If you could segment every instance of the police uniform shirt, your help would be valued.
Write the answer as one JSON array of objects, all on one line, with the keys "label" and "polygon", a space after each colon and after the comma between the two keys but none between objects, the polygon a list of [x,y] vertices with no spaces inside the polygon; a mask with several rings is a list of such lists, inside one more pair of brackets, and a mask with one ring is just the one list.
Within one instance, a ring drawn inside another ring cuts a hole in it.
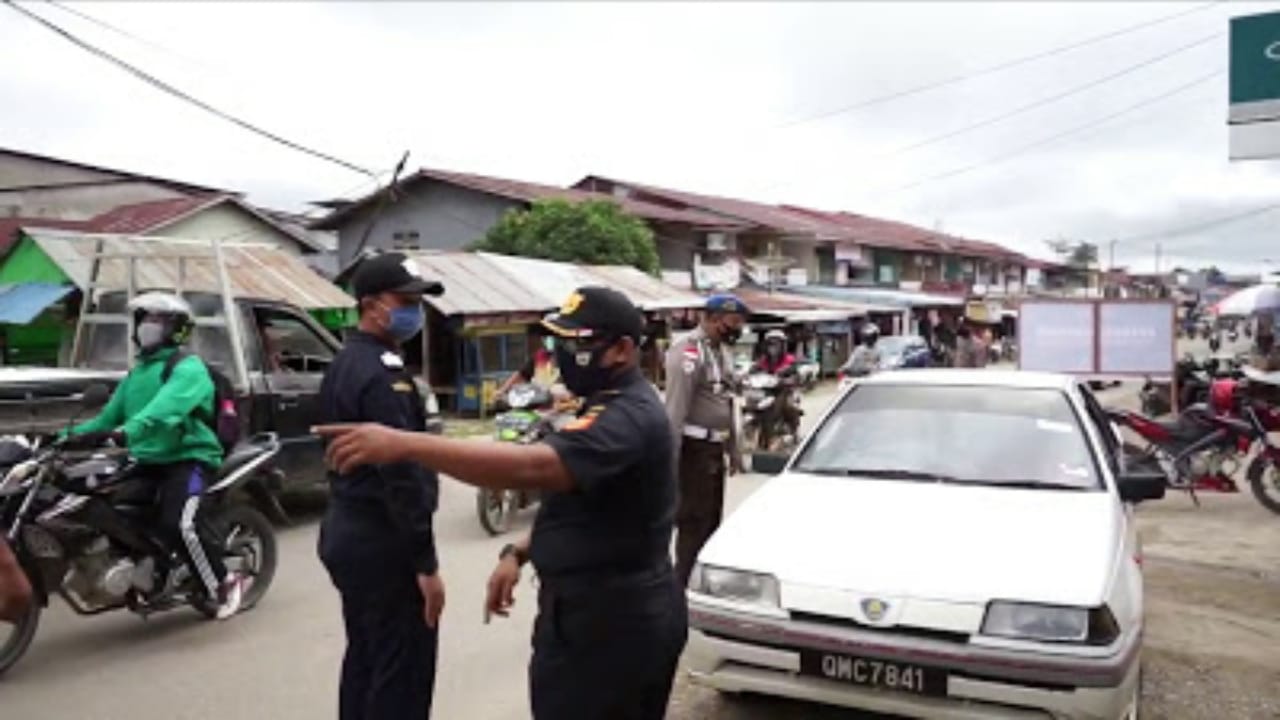
[{"label": "police uniform shirt", "polygon": [[545,582],[561,577],[641,571],[657,567],[668,560],[677,497],[672,440],[665,411],[656,390],[633,368],[616,388],[599,393],[585,402],[577,418],[543,441],[557,453],[572,479],[572,490],[548,493],[543,497],[532,533],[530,558]]},{"label": "police uniform shirt", "polygon": [[730,398],[734,381],[727,349],[712,343],[700,326],[674,342],[666,355],[666,405],[673,432],[677,438],[682,437],[686,424],[713,431],[727,431],[732,427],[733,416]]},{"label": "police uniform shirt", "polygon": [[[381,536],[397,550],[406,554],[418,573],[434,574],[438,568],[432,529],[432,515],[437,508],[438,480],[436,473],[414,462],[382,465],[364,465],[341,477],[330,472],[331,502],[337,512],[370,519],[362,525],[370,537]],[[412,378],[405,370],[402,358],[370,334],[354,330],[324,376],[320,393],[322,422],[375,422],[394,428],[420,432],[426,429],[425,407]]]}]

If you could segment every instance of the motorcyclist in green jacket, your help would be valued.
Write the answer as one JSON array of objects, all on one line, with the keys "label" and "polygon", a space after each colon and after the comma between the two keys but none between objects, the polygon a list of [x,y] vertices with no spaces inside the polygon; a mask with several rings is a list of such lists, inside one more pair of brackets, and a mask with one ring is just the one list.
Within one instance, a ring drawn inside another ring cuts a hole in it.
[{"label": "motorcyclist in green jacket", "polygon": [[120,383],[98,416],[71,429],[72,443],[93,448],[110,442],[127,447],[138,464],[138,473],[154,482],[157,488],[158,527],[167,542],[184,556],[190,571],[209,597],[219,600],[218,619],[224,619],[238,612],[244,590],[244,578],[228,573],[222,561],[222,553],[199,512],[202,497],[222,462],[224,450],[206,417],[214,417],[215,386],[204,361],[192,354],[175,363],[167,381],[161,382],[168,360],[189,337],[194,325],[192,310],[185,300],[171,293],[147,292],[130,301],[129,308],[134,314],[134,342],[139,350],[134,367]]}]

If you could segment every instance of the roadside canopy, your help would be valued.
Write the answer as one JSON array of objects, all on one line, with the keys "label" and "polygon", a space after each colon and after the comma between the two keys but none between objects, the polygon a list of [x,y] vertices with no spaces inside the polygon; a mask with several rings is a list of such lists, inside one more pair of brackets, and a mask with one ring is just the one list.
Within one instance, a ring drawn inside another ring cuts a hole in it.
[{"label": "roadside canopy", "polygon": [[0,323],[5,324],[25,325],[31,322],[45,310],[59,301],[75,288],[70,285],[35,282],[27,283],[0,284]]},{"label": "roadside canopy", "polygon": [[918,308],[963,306],[965,302],[963,298],[945,295],[877,288],[809,286],[787,286],[785,292],[814,297],[822,297],[850,302],[892,307],[900,310]]}]

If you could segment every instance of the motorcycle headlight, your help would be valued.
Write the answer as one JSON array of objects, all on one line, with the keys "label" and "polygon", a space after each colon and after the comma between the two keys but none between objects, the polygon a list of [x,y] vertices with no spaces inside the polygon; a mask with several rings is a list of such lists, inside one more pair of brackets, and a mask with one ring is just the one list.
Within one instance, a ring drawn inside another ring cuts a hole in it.
[{"label": "motorcycle headlight", "polygon": [[15,465],[6,472],[2,480],[0,480],[0,494],[6,494],[14,491],[21,487],[23,483],[37,468],[38,464],[32,460],[28,460]]},{"label": "motorcycle headlight", "polygon": [[689,585],[691,591],[712,597],[747,604],[776,608],[780,607],[780,596],[778,583],[775,577],[770,575],[697,564],[691,574]]},{"label": "motorcycle headlight", "polygon": [[1048,642],[1108,645],[1119,636],[1119,627],[1113,615],[1105,606],[1094,609],[996,601],[989,604],[982,627],[982,634],[992,636]]}]

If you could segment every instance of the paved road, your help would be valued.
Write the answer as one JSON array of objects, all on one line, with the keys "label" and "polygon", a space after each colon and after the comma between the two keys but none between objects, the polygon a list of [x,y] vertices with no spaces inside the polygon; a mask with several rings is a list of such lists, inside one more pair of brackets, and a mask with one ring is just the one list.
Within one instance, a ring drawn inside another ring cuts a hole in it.
[{"label": "paved road", "polygon": [[[309,720],[335,716],[338,668],[343,645],[337,598],[316,556],[317,512],[280,534],[281,567],[271,591],[257,609],[221,625],[200,620],[193,611],[179,610],[144,622],[130,614],[115,613],[93,618],[78,618],[57,600],[47,614],[30,654],[0,682],[0,716],[7,720],[82,718],[89,720],[207,720],[218,718]],[[484,585],[506,538],[488,538],[475,519],[473,491],[457,482],[444,481],[436,528],[448,598],[442,629],[441,663],[437,681],[435,717],[474,720],[514,720],[528,717],[525,676],[535,596],[527,579],[520,589],[512,618],[484,625],[481,612]],[[764,481],[758,475],[732,478],[728,502],[732,508]],[[811,417],[831,398],[831,388],[818,389],[807,402]]]},{"label": "paved road", "polygon": [[[201,621],[193,612],[179,611],[144,622],[126,613],[79,619],[58,602],[47,615],[30,655],[0,683],[0,716],[5,720],[84,718],[88,720],[205,720],[225,717],[282,720],[334,717],[337,677],[343,643],[337,599],[314,552],[317,527],[315,512],[280,535],[281,563],[275,585],[260,607],[223,625]],[[445,480],[436,524],[449,600],[442,629],[441,665],[437,681],[435,717],[474,720],[514,720],[528,717],[525,674],[534,606],[532,586],[523,583],[511,618],[484,626],[480,612],[484,585],[504,538],[487,538],[474,517],[473,491],[458,483]],[[852,717],[842,712],[777,701],[726,703],[681,681],[671,715],[675,719]],[[749,474],[731,479],[726,503],[731,510],[764,481]],[[809,422],[831,398],[831,388],[813,393],[806,401]],[[1207,353],[1202,340],[1179,349]],[[1133,392],[1131,387],[1109,393]]]}]

